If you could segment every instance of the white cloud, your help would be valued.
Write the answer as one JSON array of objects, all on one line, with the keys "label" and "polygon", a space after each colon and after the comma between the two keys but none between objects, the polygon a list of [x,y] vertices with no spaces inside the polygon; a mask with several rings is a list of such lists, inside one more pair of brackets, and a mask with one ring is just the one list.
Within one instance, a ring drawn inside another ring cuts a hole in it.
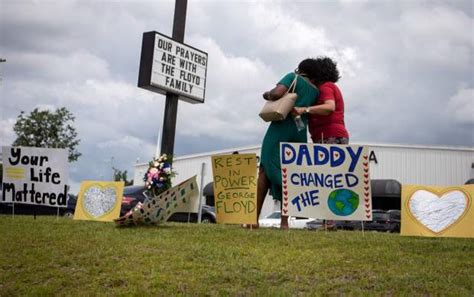
[{"label": "white cloud", "polygon": [[16,135],[13,130],[13,127],[16,121],[15,119],[11,118],[9,119],[1,119],[0,122],[0,147],[3,146],[7,146],[11,145],[16,138]]},{"label": "white cloud", "polygon": [[202,48],[206,49],[209,55],[208,76],[205,104],[194,105],[185,103],[180,103],[179,120],[180,133],[184,135],[195,135],[217,136],[227,139],[241,140],[248,139],[249,135],[261,133],[265,126],[258,117],[258,112],[263,102],[261,95],[265,90],[272,88],[277,81],[277,76],[259,60],[254,60],[244,57],[227,56],[214,41],[208,38],[195,37],[191,39]]},{"label": "white cloud", "polygon": [[474,124],[474,88],[461,88],[456,94],[449,98],[447,106],[447,110],[449,117],[460,123],[467,124]]},{"label": "white cloud", "polygon": [[11,53],[8,59],[8,63],[13,65],[18,74],[31,79],[40,79],[44,81],[69,81],[105,78],[110,76],[108,68],[107,62],[102,59],[83,50],[79,50],[66,55],[62,55],[46,53],[37,53],[27,52]]},{"label": "white cloud", "polygon": [[471,70],[473,65],[472,54],[474,44],[473,35],[473,29],[474,23],[473,19],[461,11],[447,7],[437,6],[432,8],[422,7],[416,9],[408,10],[401,15],[400,26],[400,31],[402,38],[403,45],[408,52],[406,53],[409,58],[415,59],[448,67],[464,69],[469,68]]}]

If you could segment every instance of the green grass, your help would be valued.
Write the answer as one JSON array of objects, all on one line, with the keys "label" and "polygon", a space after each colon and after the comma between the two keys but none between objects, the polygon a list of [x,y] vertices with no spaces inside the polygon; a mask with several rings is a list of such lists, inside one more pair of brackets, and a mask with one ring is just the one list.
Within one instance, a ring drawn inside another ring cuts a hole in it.
[{"label": "green grass", "polygon": [[61,218],[20,216],[13,217],[2,215],[0,221],[0,296],[28,295],[35,296],[66,295],[73,296],[119,295],[124,296],[216,295],[247,296],[341,295],[350,296],[435,296],[439,295],[474,296],[474,239],[402,237],[396,234],[365,232],[330,232],[298,230],[284,231],[273,229],[246,230],[237,226],[184,224],[170,223],[156,227],[117,228],[111,223],[76,221]]}]

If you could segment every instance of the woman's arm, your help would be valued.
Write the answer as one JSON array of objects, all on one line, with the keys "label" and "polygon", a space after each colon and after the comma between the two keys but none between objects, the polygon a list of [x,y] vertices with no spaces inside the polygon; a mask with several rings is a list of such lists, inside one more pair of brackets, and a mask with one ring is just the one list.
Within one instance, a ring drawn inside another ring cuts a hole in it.
[{"label": "woman's arm", "polygon": [[333,112],[335,111],[335,100],[325,100],[323,104],[311,106],[309,107],[295,107],[293,110],[293,114],[300,115],[306,113],[310,114],[323,115],[329,115]]},{"label": "woman's arm", "polygon": [[267,100],[274,101],[280,99],[287,91],[289,89],[285,86],[281,84],[278,84],[276,87],[271,90],[264,93],[263,94],[263,98]]}]

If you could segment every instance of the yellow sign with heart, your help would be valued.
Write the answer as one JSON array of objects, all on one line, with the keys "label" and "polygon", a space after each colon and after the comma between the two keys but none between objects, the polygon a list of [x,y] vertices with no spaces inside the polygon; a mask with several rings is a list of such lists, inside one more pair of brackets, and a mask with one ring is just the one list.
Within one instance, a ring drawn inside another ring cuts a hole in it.
[{"label": "yellow sign with heart", "polygon": [[474,194],[474,185],[467,185],[451,187],[441,187],[414,185],[404,185],[402,188],[401,235],[418,236],[443,237],[474,237],[474,209],[472,205]]},{"label": "yellow sign with heart", "polygon": [[110,221],[111,222],[119,217],[120,213],[123,192],[124,184],[123,182],[114,182],[92,181],[82,181],[75,212],[74,219],[78,220]]}]

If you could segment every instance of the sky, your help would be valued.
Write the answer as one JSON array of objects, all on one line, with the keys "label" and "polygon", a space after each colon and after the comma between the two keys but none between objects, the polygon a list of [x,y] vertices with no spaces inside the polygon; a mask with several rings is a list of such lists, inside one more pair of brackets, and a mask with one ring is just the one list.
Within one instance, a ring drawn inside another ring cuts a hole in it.
[{"label": "sky", "polygon": [[[345,119],[351,142],[441,146],[474,147],[474,12],[472,0],[416,0],[403,1],[375,0],[255,1],[233,0],[188,0],[184,43],[208,53],[206,95],[203,105],[179,101],[174,150],[176,156],[249,146],[260,145],[268,125],[257,116],[263,104],[262,93],[274,87],[282,76],[294,70],[300,61],[309,57],[328,56],[336,60],[342,77],[338,83],[345,100]],[[74,192],[82,180],[111,180],[114,167],[126,171],[131,179],[135,163],[149,162],[155,155],[164,115],[165,96],[137,87],[142,32],[155,31],[171,37],[175,1],[138,1],[0,0],[0,58],[8,60],[0,65],[0,146],[10,146],[17,136],[12,129],[20,112],[30,113],[34,108],[53,111],[64,106],[75,116],[74,126],[81,141],[78,150],[83,155],[69,166],[69,178]]]}]

